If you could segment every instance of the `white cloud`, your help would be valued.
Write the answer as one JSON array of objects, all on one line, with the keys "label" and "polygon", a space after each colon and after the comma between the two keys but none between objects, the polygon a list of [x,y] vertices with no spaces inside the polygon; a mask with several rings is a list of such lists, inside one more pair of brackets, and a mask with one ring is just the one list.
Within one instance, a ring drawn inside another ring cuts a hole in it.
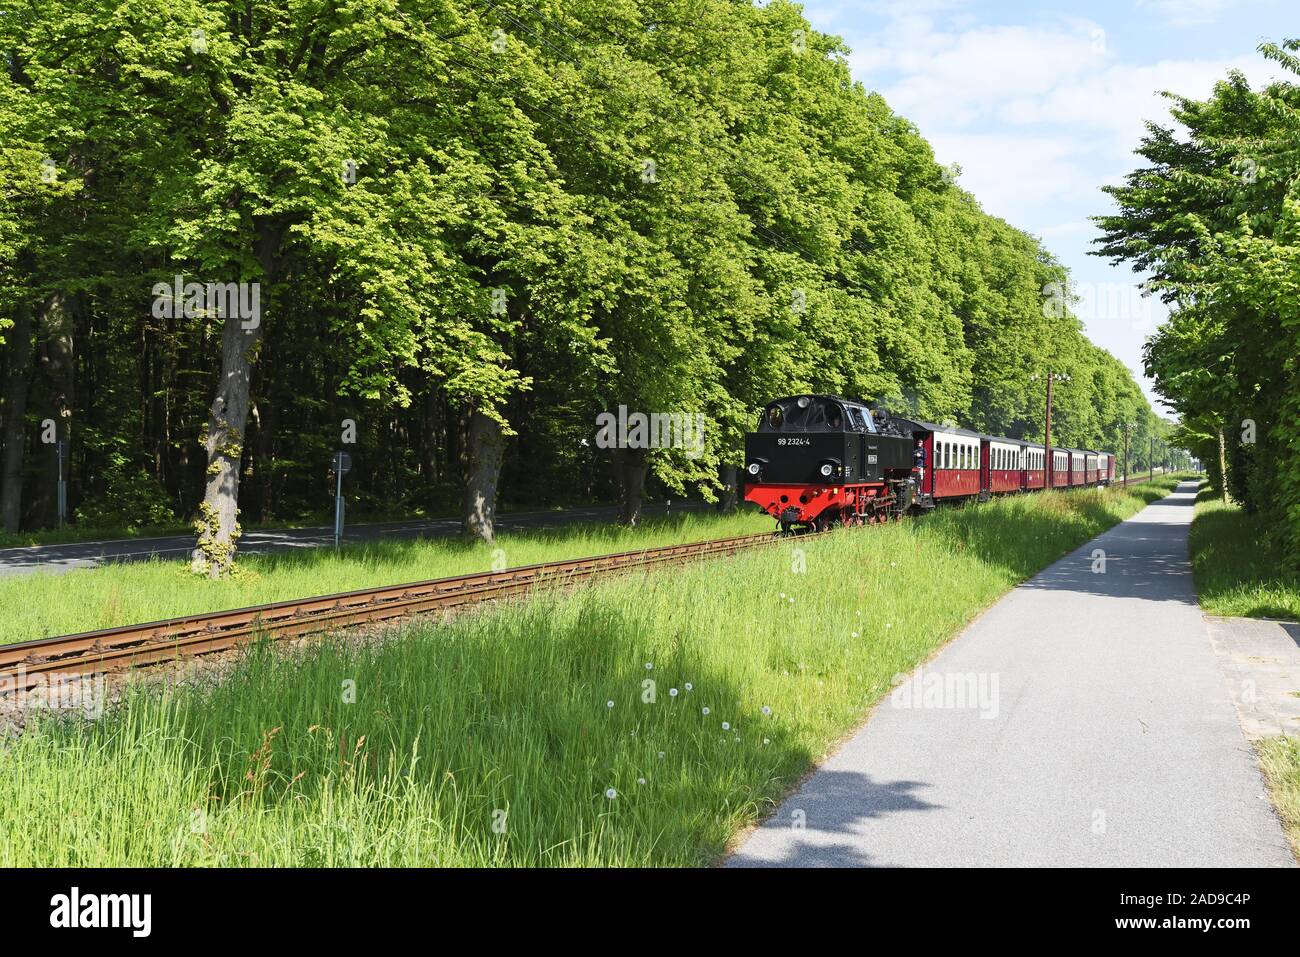
[{"label": "white cloud", "polygon": [[963,168],[959,184],[977,197],[986,210],[1032,232],[1042,210],[1054,207],[1076,195],[1081,188],[1095,189],[1087,168],[1086,151],[1070,140],[1055,136],[1028,132],[943,132],[932,133],[928,137],[941,164],[956,162]]},{"label": "white cloud", "polygon": [[1132,152],[1145,132],[1144,120],[1169,124],[1169,101],[1161,95],[1165,89],[1200,99],[1235,67],[1259,85],[1266,81],[1268,64],[1253,53],[1230,59],[1168,59],[1146,64],[1128,62],[1097,24],[1077,17],[1039,25],[974,26],[959,30],[939,30],[931,18],[907,13],[892,19],[884,30],[870,37],[848,38],[854,52],[850,62],[858,78],[881,92],[894,110],[914,121],[934,146],[938,160],[963,166],[962,185],[976,195],[989,211],[1031,231],[1062,218],[1061,204],[1088,204],[1099,213],[1107,202],[1098,187],[1119,180],[1133,165]]},{"label": "white cloud", "polygon": [[[1261,87],[1276,70],[1249,48],[1228,59],[1192,54],[1180,59],[1178,42],[1162,44],[1165,56],[1156,58],[1144,34],[1127,23],[1109,34],[1089,18],[1028,14],[1025,24],[976,22],[955,5],[887,4],[870,8],[887,15],[882,27],[869,33],[842,26],[863,21],[840,3],[822,5],[824,26],[844,35],[851,49],[850,65],[856,78],[883,95],[893,109],[917,124],[941,163],[962,165],[960,183],[991,213],[1044,239],[1081,281],[1125,288],[1140,280],[1124,266],[1116,267],[1087,254],[1097,230],[1087,217],[1110,211],[1113,203],[1099,188],[1118,182],[1141,161],[1132,155],[1145,131],[1144,120],[1172,123],[1164,90],[1202,99],[1235,67]],[[1100,320],[1087,323],[1089,336],[1130,365],[1140,367],[1140,345],[1150,326]],[[1170,23],[1219,14],[1235,0],[1146,0],[1149,7]]]}]

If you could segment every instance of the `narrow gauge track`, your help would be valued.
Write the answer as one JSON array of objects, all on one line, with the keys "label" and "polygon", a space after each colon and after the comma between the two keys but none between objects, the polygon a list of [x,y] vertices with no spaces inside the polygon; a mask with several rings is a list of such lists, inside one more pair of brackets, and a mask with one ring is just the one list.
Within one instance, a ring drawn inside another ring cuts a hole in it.
[{"label": "narrow gauge track", "polygon": [[[744,549],[783,540],[784,535],[760,534],[551,562],[481,573],[372,588],[230,610],[203,613],[144,624],[112,628],[0,646],[0,695],[28,690],[48,682],[54,674],[61,678],[98,674],[229,650],[264,637],[278,640],[309,635],[464,606],[524,593],[542,584],[570,584],[636,568],[684,562],[733,554]],[[1135,478],[1117,482],[1123,486],[1150,480]]]},{"label": "narrow gauge track", "polygon": [[780,539],[769,533],[560,561],[399,585],[373,588],[231,610],[204,613],[144,624],[112,628],[0,646],[0,693],[26,691],[48,682],[51,675],[66,677],[97,674],[233,649],[262,637],[277,639],[297,637],[454,608],[519,594],[544,584],[565,585],[632,569],[727,555]]}]

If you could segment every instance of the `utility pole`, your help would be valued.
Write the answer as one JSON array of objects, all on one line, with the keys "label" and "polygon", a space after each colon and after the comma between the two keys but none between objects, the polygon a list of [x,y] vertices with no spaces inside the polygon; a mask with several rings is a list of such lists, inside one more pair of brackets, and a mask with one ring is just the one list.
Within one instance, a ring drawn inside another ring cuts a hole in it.
[{"label": "utility pole", "polygon": [[1124,486],[1127,487],[1130,480],[1129,451],[1130,430],[1134,427],[1134,424],[1125,422],[1124,427]]},{"label": "utility pole", "polygon": [[1053,378],[1050,368],[1047,373],[1045,415],[1045,452],[1046,456],[1045,473],[1045,488],[1052,488],[1052,470],[1051,421]]},{"label": "utility pole", "polygon": [[[1053,382],[1069,382],[1071,377],[1067,374],[1056,374],[1049,368],[1046,375],[1045,427],[1044,431],[1045,439],[1044,483],[1046,488],[1052,487],[1052,474],[1053,470],[1051,436],[1051,423],[1053,400]],[[1039,378],[1038,374],[1034,374],[1029,378],[1034,382]]]},{"label": "utility pole", "polygon": [[1149,479],[1153,481],[1154,475],[1154,433],[1149,438],[1150,442],[1149,447]]}]

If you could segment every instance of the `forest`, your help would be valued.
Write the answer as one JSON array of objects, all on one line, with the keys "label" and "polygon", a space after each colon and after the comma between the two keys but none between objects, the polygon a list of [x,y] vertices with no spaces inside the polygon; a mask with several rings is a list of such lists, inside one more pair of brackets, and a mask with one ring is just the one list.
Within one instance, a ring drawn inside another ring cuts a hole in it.
[{"label": "forest", "polygon": [[1219,494],[1266,518],[1269,532],[1294,569],[1300,554],[1300,212],[1300,40],[1261,44],[1260,53],[1291,77],[1255,91],[1239,71],[1223,79],[1205,102],[1170,93],[1172,125],[1151,124],[1138,154],[1148,163],[1108,190],[1120,205],[1116,214],[1097,218],[1106,233],[1098,253],[1153,276],[1152,284],[1170,307],[1171,317],[1147,342],[1144,361],[1160,395],[1179,413],[1180,423],[1173,440],[1202,459]]},{"label": "forest", "polygon": [[[68,515],[79,526],[124,529],[194,522],[194,571],[217,576],[231,569],[241,523],[289,521],[329,510],[336,449],[353,457],[344,485],[354,515],[462,514],[468,535],[490,538],[498,508],[619,501],[622,521],[635,523],[643,498],[692,496],[733,506],[742,436],[768,398],[806,391],[843,394],[908,414],[1041,441],[1046,374],[1069,375],[1055,390],[1053,443],[1121,451],[1128,440],[1135,469],[1166,456],[1169,433],[1122,362],[1090,343],[1060,293],[1070,276],[1039,240],[984,212],[910,122],[851,76],[844,42],[814,30],[794,3],[741,0],[3,0],[0,33],[7,67],[0,76],[0,509],[8,533],[55,524],[59,449],[67,447]],[[1185,147],[1152,132],[1156,171],[1142,171],[1119,195],[1131,207],[1111,224],[1115,256],[1139,255],[1159,271],[1169,298],[1211,281],[1232,292],[1184,310],[1150,350],[1155,370],[1186,415],[1208,435],[1224,432],[1222,408],[1254,413],[1261,439],[1251,450],[1228,436],[1238,481],[1265,497],[1284,482],[1272,467],[1251,469],[1270,449],[1300,452],[1269,427],[1296,413],[1294,297],[1268,283],[1294,234],[1295,99],[1289,92],[1249,93],[1229,81],[1210,104],[1180,104],[1204,140]],[[599,416],[620,410],[704,417],[703,449],[600,449],[595,441]],[[1233,180],[1233,205],[1215,198],[1241,140],[1262,170],[1249,188]],[[1237,325],[1254,321],[1270,309],[1248,356],[1216,358]],[[1211,368],[1226,393],[1195,379]]]}]

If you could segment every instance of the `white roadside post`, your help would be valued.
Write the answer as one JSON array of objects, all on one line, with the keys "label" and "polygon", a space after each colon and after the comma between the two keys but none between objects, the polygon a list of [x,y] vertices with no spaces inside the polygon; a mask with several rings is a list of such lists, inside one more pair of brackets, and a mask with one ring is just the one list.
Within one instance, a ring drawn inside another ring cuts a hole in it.
[{"label": "white roadside post", "polygon": [[68,456],[68,440],[61,439],[56,442],[56,450],[58,470],[57,489],[57,519],[58,527],[62,528],[65,524],[67,519],[67,485],[65,467]]},{"label": "white roadside post", "polygon": [[339,451],[335,455],[333,465],[336,477],[336,503],[334,529],[334,545],[336,549],[339,547],[344,525],[345,504],[342,494],[342,477],[351,467],[351,459],[347,452]]}]

